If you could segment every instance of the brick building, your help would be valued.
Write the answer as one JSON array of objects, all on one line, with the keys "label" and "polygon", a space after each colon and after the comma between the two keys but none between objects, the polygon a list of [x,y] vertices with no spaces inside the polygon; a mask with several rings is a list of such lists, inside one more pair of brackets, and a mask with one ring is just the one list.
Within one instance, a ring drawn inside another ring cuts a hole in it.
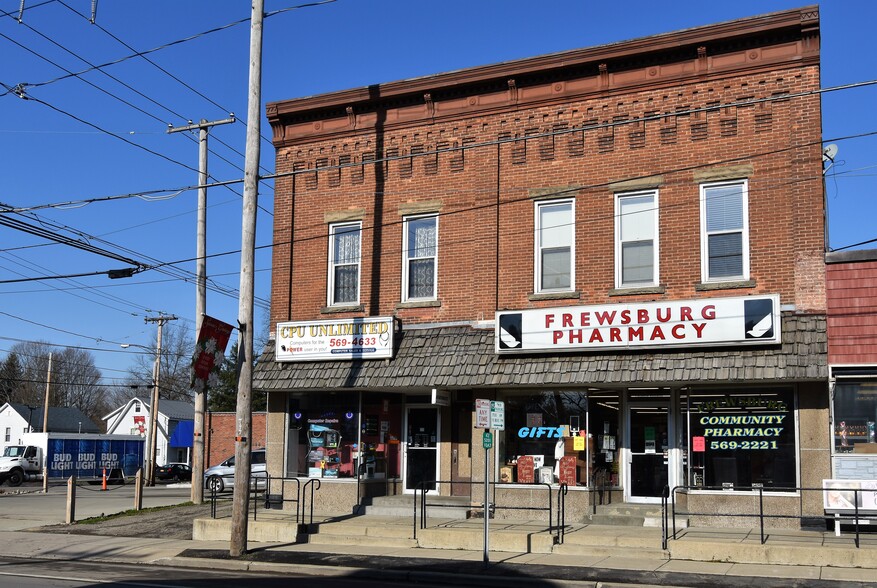
[{"label": "brick building", "polygon": [[[877,250],[829,252],[826,257],[827,302],[828,314],[828,356],[832,380],[832,419],[834,435],[832,469],[833,477],[845,482],[867,480],[877,482],[877,438],[874,433],[877,420],[877,295]],[[877,509],[877,503],[863,504],[859,507]]]},{"label": "brick building", "polygon": [[819,485],[829,475],[831,447],[829,417],[819,82],[819,12],[809,7],[624,42],[269,104],[277,173],[272,292],[274,338],[256,367],[255,387],[268,393],[268,459],[271,475],[323,477],[321,500],[345,510],[370,493],[411,492],[422,483],[430,492],[478,497],[470,483],[483,479],[485,453],[473,403],[479,398],[504,402],[505,430],[496,432],[491,477],[504,482],[496,491],[542,501],[538,483],[570,485],[567,513],[582,513],[592,487],[609,483],[629,502],[657,502],[664,485],[691,487],[687,497],[694,508],[746,508],[754,486],[770,490],[772,510],[822,511],[818,498],[780,489]]},{"label": "brick building", "polygon": [[[205,418],[205,426],[206,430],[205,441],[205,459],[206,467],[216,465],[235,454],[236,418],[236,412],[223,412],[207,411]],[[266,447],[267,426],[267,414],[263,412],[252,412],[252,427],[251,448],[257,449]]]}]

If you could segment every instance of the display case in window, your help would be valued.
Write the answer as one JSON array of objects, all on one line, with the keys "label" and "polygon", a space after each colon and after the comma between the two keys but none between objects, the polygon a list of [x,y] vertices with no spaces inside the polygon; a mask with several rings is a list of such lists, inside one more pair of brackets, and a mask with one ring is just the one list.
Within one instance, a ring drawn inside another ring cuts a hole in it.
[{"label": "display case in window", "polygon": [[311,424],[308,430],[308,452],[307,456],[308,468],[308,477],[327,478],[337,478],[341,461],[339,450],[341,442],[341,435],[339,431],[321,425]]}]

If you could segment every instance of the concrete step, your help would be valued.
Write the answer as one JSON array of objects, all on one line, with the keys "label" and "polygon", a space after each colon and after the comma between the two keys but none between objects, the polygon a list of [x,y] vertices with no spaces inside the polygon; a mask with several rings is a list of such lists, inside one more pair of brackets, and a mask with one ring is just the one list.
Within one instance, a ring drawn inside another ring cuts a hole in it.
[{"label": "concrete step", "polygon": [[318,533],[307,535],[307,543],[317,545],[364,545],[373,546],[377,544],[387,547],[418,547],[417,540],[398,537],[377,537],[370,535],[351,535],[335,534]]},{"label": "concrete step", "polygon": [[[394,495],[396,496],[375,497],[364,499],[361,513],[365,515],[414,518],[414,495]],[[433,496],[427,496],[426,502],[428,516],[446,518],[467,518],[471,509],[469,497]],[[419,495],[417,507],[419,516],[421,504]]]}]

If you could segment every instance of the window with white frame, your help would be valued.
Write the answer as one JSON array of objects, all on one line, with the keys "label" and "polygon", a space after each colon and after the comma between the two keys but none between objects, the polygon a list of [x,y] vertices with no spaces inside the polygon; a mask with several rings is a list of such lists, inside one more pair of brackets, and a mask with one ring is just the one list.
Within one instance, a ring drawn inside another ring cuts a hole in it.
[{"label": "window with white frame", "polygon": [[7,427],[6,429],[5,427],[5,442],[10,442],[11,436],[11,427]]},{"label": "window with white frame", "polygon": [[658,284],[658,197],[657,190],[632,194],[619,194],[616,199],[616,245],[615,249],[616,287],[621,288],[653,286]]},{"label": "window with white frame", "polygon": [[403,301],[420,300],[434,300],[437,296],[437,243],[438,217],[432,216],[411,217],[404,219],[403,228]]},{"label": "window with white frame", "polygon": [[536,233],[535,237],[536,247],[536,275],[535,284],[536,292],[568,291],[573,289],[574,279],[574,238],[575,232],[573,200],[536,202]]},{"label": "window with white frame", "polygon": [[748,206],[748,186],[745,180],[700,185],[702,239],[702,280],[708,282],[749,279]]},{"label": "window with white frame", "polygon": [[361,222],[330,225],[329,237],[329,272],[328,305],[356,304],[359,302],[359,294],[361,251]]}]

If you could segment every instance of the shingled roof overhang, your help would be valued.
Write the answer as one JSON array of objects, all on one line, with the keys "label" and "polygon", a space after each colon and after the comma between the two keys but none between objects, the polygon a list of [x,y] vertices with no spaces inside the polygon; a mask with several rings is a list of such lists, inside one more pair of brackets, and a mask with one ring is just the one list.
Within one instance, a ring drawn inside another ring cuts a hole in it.
[{"label": "shingled roof overhang", "polygon": [[255,369],[254,388],[266,392],[282,391],[371,390],[406,392],[427,390],[433,388],[458,389],[532,387],[622,387],[630,385],[686,385],[740,383],[779,383],[828,380],[826,316],[783,313],[783,344],[769,347],[720,347],[665,351],[656,350],[613,353],[585,353],[546,355],[496,355],[494,348],[494,330],[457,326],[402,329],[395,358],[389,360],[303,362],[280,363],[274,360],[274,342],[268,343]]}]

